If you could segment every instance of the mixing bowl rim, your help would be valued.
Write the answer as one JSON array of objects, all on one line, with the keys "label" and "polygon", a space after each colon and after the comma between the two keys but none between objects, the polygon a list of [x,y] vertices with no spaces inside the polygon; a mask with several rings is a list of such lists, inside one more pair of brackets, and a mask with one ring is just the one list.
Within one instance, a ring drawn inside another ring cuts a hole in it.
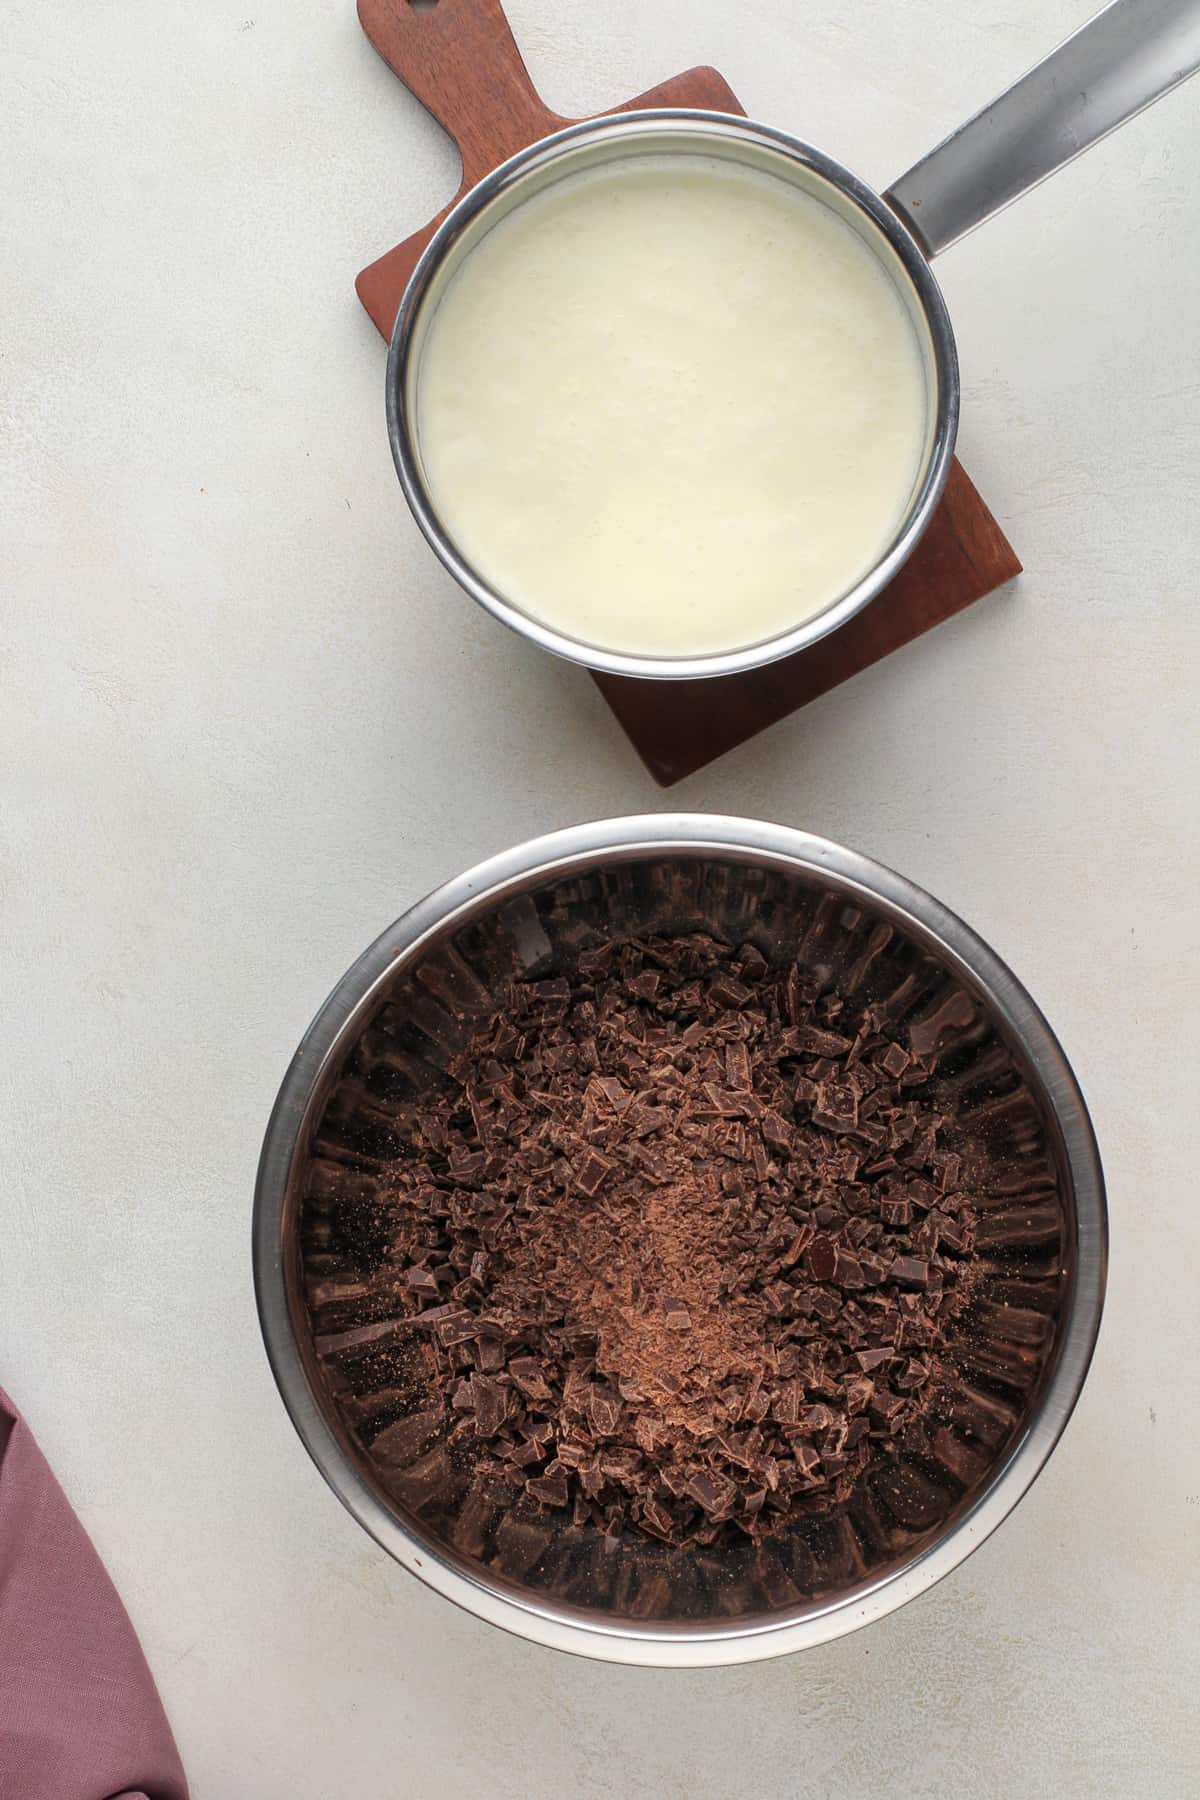
[{"label": "mixing bowl rim", "polygon": [[[1060,1438],[1081,1392],[1098,1336],[1107,1265],[1107,1220],[1103,1174],[1091,1120],[1073,1071],[1047,1021],[1007,965],[956,915],[913,882],[861,853],[794,828],[725,815],[657,814],[598,821],[561,830],[502,852],[433,890],[388,927],[350,967],[310,1024],[285,1075],[267,1127],[258,1171],[253,1216],[253,1269],[259,1318],[271,1370],[296,1431],[325,1480],[364,1529],[411,1573],[470,1613],[534,1642],[602,1660],[661,1667],[713,1666],[756,1660],[828,1642],[891,1612],[947,1575],[991,1534],[1033,1484]],[[906,1563],[797,1613],[688,1625],[618,1619],[494,1585],[485,1571],[455,1560],[385,1505],[347,1455],[316,1399],[296,1331],[288,1288],[282,1225],[291,1189],[319,1105],[383,983],[437,938],[514,895],[598,865],[675,855],[748,863],[815,878],[895,920],[980,996],[1028,1066],[1052,1121],[1069,1178],[1076,1237],[1074,1268],[1057,1355],[1017,1439],[960,1516]]]}]

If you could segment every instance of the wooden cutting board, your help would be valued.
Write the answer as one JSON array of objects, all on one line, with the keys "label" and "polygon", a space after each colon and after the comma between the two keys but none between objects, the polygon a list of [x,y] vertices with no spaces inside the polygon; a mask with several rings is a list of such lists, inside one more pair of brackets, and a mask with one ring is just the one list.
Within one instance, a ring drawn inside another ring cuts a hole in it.
[{"label": "wooden cutting board", "polygon": [[[1000,586],[1020,571],[1018,559],[957,460],[941,504],[914,555],[885,591],[853,620],[812,648],[747,674],[696,682],[648,682],[597,674],[596,682],[651,773],[662,786],[673,784]],[[359,20],[378,53],[455,140],[462,156],[463,178],[459,192],[427,226],[365,268],[356,279],[358,296],[384,338],[389,339],[405,286],[434,231],[461,196],[509,156],[572,122],[546,108],[534,88],[498,0],[358,0]],[[717,70],[698,66],[611,111],[686,106],[741,115],[744,110]]]}]

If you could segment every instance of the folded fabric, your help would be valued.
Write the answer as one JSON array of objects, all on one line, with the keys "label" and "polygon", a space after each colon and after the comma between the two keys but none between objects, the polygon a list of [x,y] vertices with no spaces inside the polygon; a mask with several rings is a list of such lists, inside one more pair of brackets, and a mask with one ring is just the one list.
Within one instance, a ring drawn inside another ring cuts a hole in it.
[{"label": "folded fabric", "polygon": [[0,1800],[187,1800],[186,1781],[166,1717],[133,1628],[106,1571],[16,1408],[0,1389]]}]

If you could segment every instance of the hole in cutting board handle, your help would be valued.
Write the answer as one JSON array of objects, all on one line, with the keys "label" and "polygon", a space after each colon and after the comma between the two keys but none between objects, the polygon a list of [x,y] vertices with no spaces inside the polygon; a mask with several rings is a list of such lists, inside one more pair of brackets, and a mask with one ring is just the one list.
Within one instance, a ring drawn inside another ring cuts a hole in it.
[{"label": "hole in cutting board handle", "polygon": [[438,6],[438,0],[408,0],[408,4],[411,10],[418,13],[423,13],[432,12]]}]

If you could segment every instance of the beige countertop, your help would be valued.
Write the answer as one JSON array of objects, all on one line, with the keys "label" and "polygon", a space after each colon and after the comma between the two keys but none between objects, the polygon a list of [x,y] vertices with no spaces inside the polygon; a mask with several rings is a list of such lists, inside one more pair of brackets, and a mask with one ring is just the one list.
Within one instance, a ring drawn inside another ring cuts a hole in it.
[{"label": "beige countertop", "polygon": [[[521,1800],[857,1800],[861,1796],[1190,1796],[1200,1791],[1200,1453],[1197,1448],[1196,897],[1200,883],[1196,472],[1200,462],[1200,86],[1185,87],[948,255],[938,268],[959,330],[965,385],[961,455],[1026,564],[1020,581],[671,793],[669,805],[761,814],[860,846],[939,894],[1010,960],[1059,1031],[1092,1106],[1109,1178],[1114,1243],[1108,1311],[1092,1376],[1060,1451],[1019,1511],[964,1568],[885,1623],[800,1659],[696,1676],[593,1667],[515,1642],[458,1613],[394,1568],[328,1494],[285,1418],[260,1348],[249,1274],[249,1207],[260,1137],[283,1067],[326,990],[378,930],[430,886],[507,843],[577,820],[662,803],[585,675],[533,653],[469,605],[435,564],[402,505],[383,436],[383,348],[352,296],[355,271],[429,216],[457,181],[452,148],[365,44],[348,0],[141,0],[83,8],[20,0],[7,8],[0,105],[8,252],[0,299],[1,1114],[6,1149],[0,1365],[112,1570],[144,1639],[199,1800],[382,1800],[419,1794]],[[1085,16],[1086,5],[744,0],[511,0],[513,24],[548,103],[569,114],[602,109],[697,61],[718,65],[748,108],[885,183]]]}]

